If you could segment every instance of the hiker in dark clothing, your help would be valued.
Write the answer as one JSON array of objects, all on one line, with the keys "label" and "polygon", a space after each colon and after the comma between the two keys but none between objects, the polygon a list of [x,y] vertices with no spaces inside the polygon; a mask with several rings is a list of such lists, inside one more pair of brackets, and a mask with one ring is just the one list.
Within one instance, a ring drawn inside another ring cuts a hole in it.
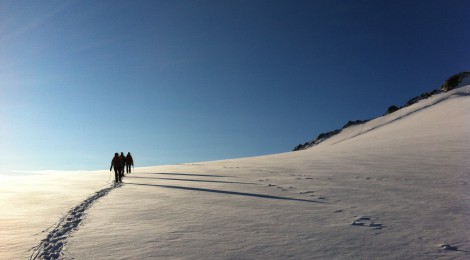
[{"label": "hiker in dark clothing", "polygon": [[124,171],[126,163],[126,158],[123,153],[122,151],[120,156],[119,156],[121,163],[122,166],[121,171],[121,177],[124,177]]},{"label": "hiker in dark clothing", "polygon": [[115,155],[111,162],[110,171],[111,171],[114,166],[115,178],[115,183],[122,182],[121,173],[122,169],[123,169],[121,161],[119,157],[118,153],[115,153]]},{"label": "hiker in dark clothing", "polygon": [[131,166],[134,166],[134,162],[132,157],[129,151],[128,154],[126,156],[126,173],[131,173]]}]

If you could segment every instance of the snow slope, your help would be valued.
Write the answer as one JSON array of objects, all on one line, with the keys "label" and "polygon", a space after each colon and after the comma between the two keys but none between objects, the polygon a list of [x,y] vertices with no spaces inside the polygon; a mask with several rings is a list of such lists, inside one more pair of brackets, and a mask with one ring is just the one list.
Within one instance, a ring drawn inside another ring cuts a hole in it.
[{"label": "snow slope", "polygon": [[[386,116],[347,129],[311,149],[301,151],[257,157],[188,164],[139,168],[125,178],[123,184],[115,187],[107,185],[108,172],[95,172],[27,177],[8,177],[9,184],[0,186],[1,205],[1,227],[0,259],[27,258],[32,255],[38,258],[93,259],[388,259],[470,259],[470,122],[467,115],[470,110],[470,86],[465,86],[446,93],[442,93]],[[25,186],[26,179],[33,184]]]}]

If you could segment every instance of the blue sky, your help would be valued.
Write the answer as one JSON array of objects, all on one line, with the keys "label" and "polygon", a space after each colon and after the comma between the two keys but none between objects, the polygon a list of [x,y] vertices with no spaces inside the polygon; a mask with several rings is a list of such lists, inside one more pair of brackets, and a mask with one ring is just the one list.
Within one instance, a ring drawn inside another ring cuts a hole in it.
[{"label": "blue sky", "polygon": [[469,1],[244,1],[61,1],[0,1],[0,161],[3,171],[70,170],[95,170],[108,168],[114,152],[133,152],[138,167],[251,156],[290,151],[296,145],[316,137],[319,133],[339,128],[349,120],[368,119],[383,114],[390,105],[402,105],[410,98],[438,87],[449,76],[469,69],[470,22]]}]

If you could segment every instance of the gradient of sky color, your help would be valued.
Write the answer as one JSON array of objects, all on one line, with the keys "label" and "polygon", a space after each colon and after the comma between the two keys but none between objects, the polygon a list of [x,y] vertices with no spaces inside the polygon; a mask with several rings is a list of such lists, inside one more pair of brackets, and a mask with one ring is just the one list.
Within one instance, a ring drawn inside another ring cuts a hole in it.
[{"label": "gradient of sky color", "polygon": [[95,170],[108,168],[114,152],[133,152],[138,167],[260,155],[290,151],[296,145],[316,137],[319,133],[339,128],[349,120],[367,119],[382,115],[391,104],[402,105],[410,98],[439,87],[445,79],[456,73],[469,70],[470,56],[470,1],[273,1],[249,0],[217,1],[207,0],[181,1],[16,1],[0,1],[0,154],[1,172],[48,170]]}]

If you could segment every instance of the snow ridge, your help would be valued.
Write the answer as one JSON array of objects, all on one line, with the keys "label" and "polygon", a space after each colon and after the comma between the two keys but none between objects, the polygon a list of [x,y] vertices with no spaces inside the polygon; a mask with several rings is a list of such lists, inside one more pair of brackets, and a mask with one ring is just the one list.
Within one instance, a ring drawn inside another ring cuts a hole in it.
[{"label": "snow ridge", "polygon": [[[76,231],[86,215],[86,210],[91,207],[94,202],[105,196],[113,189],[122,185],[118,184],[114,184],[111,186],[98,191],[94,194],[86,199],[79,205],[73,208],[55,224],[55,228],[49,233],[45,239],[41,240],[40,244],[30,249],[32,252],[30,259],[58,259],[61,257],[63,249],[67,242],[68,237],[70,237],[72,232]],[[42,232],[48,231],[47,229]]]},{"label": "snow ridge", "polygon": [[[433,90],[429,92],[424,93],[409,100],[406,104],[401,107],[391,106],[396,108],[391,111],[389,110],[384,116],[395,112],[401,109],[415,104],[422,100],[427,99],[435,95],[443,92],[447,92],[456,88],[463,87],[470,84],[470,72],[467,71],[454,75],[445,81],[441,86],[439,90]],[[340,129],[338,129],[324,133],[322,133],[315,139],[296,146],[292,151],[298,151],[308,149],[315,146],[332,137],[340,133],[344,129],[355,125],[364,124],[374,119],[369,119],[367,120],[362,120],[350,121]]]}]

